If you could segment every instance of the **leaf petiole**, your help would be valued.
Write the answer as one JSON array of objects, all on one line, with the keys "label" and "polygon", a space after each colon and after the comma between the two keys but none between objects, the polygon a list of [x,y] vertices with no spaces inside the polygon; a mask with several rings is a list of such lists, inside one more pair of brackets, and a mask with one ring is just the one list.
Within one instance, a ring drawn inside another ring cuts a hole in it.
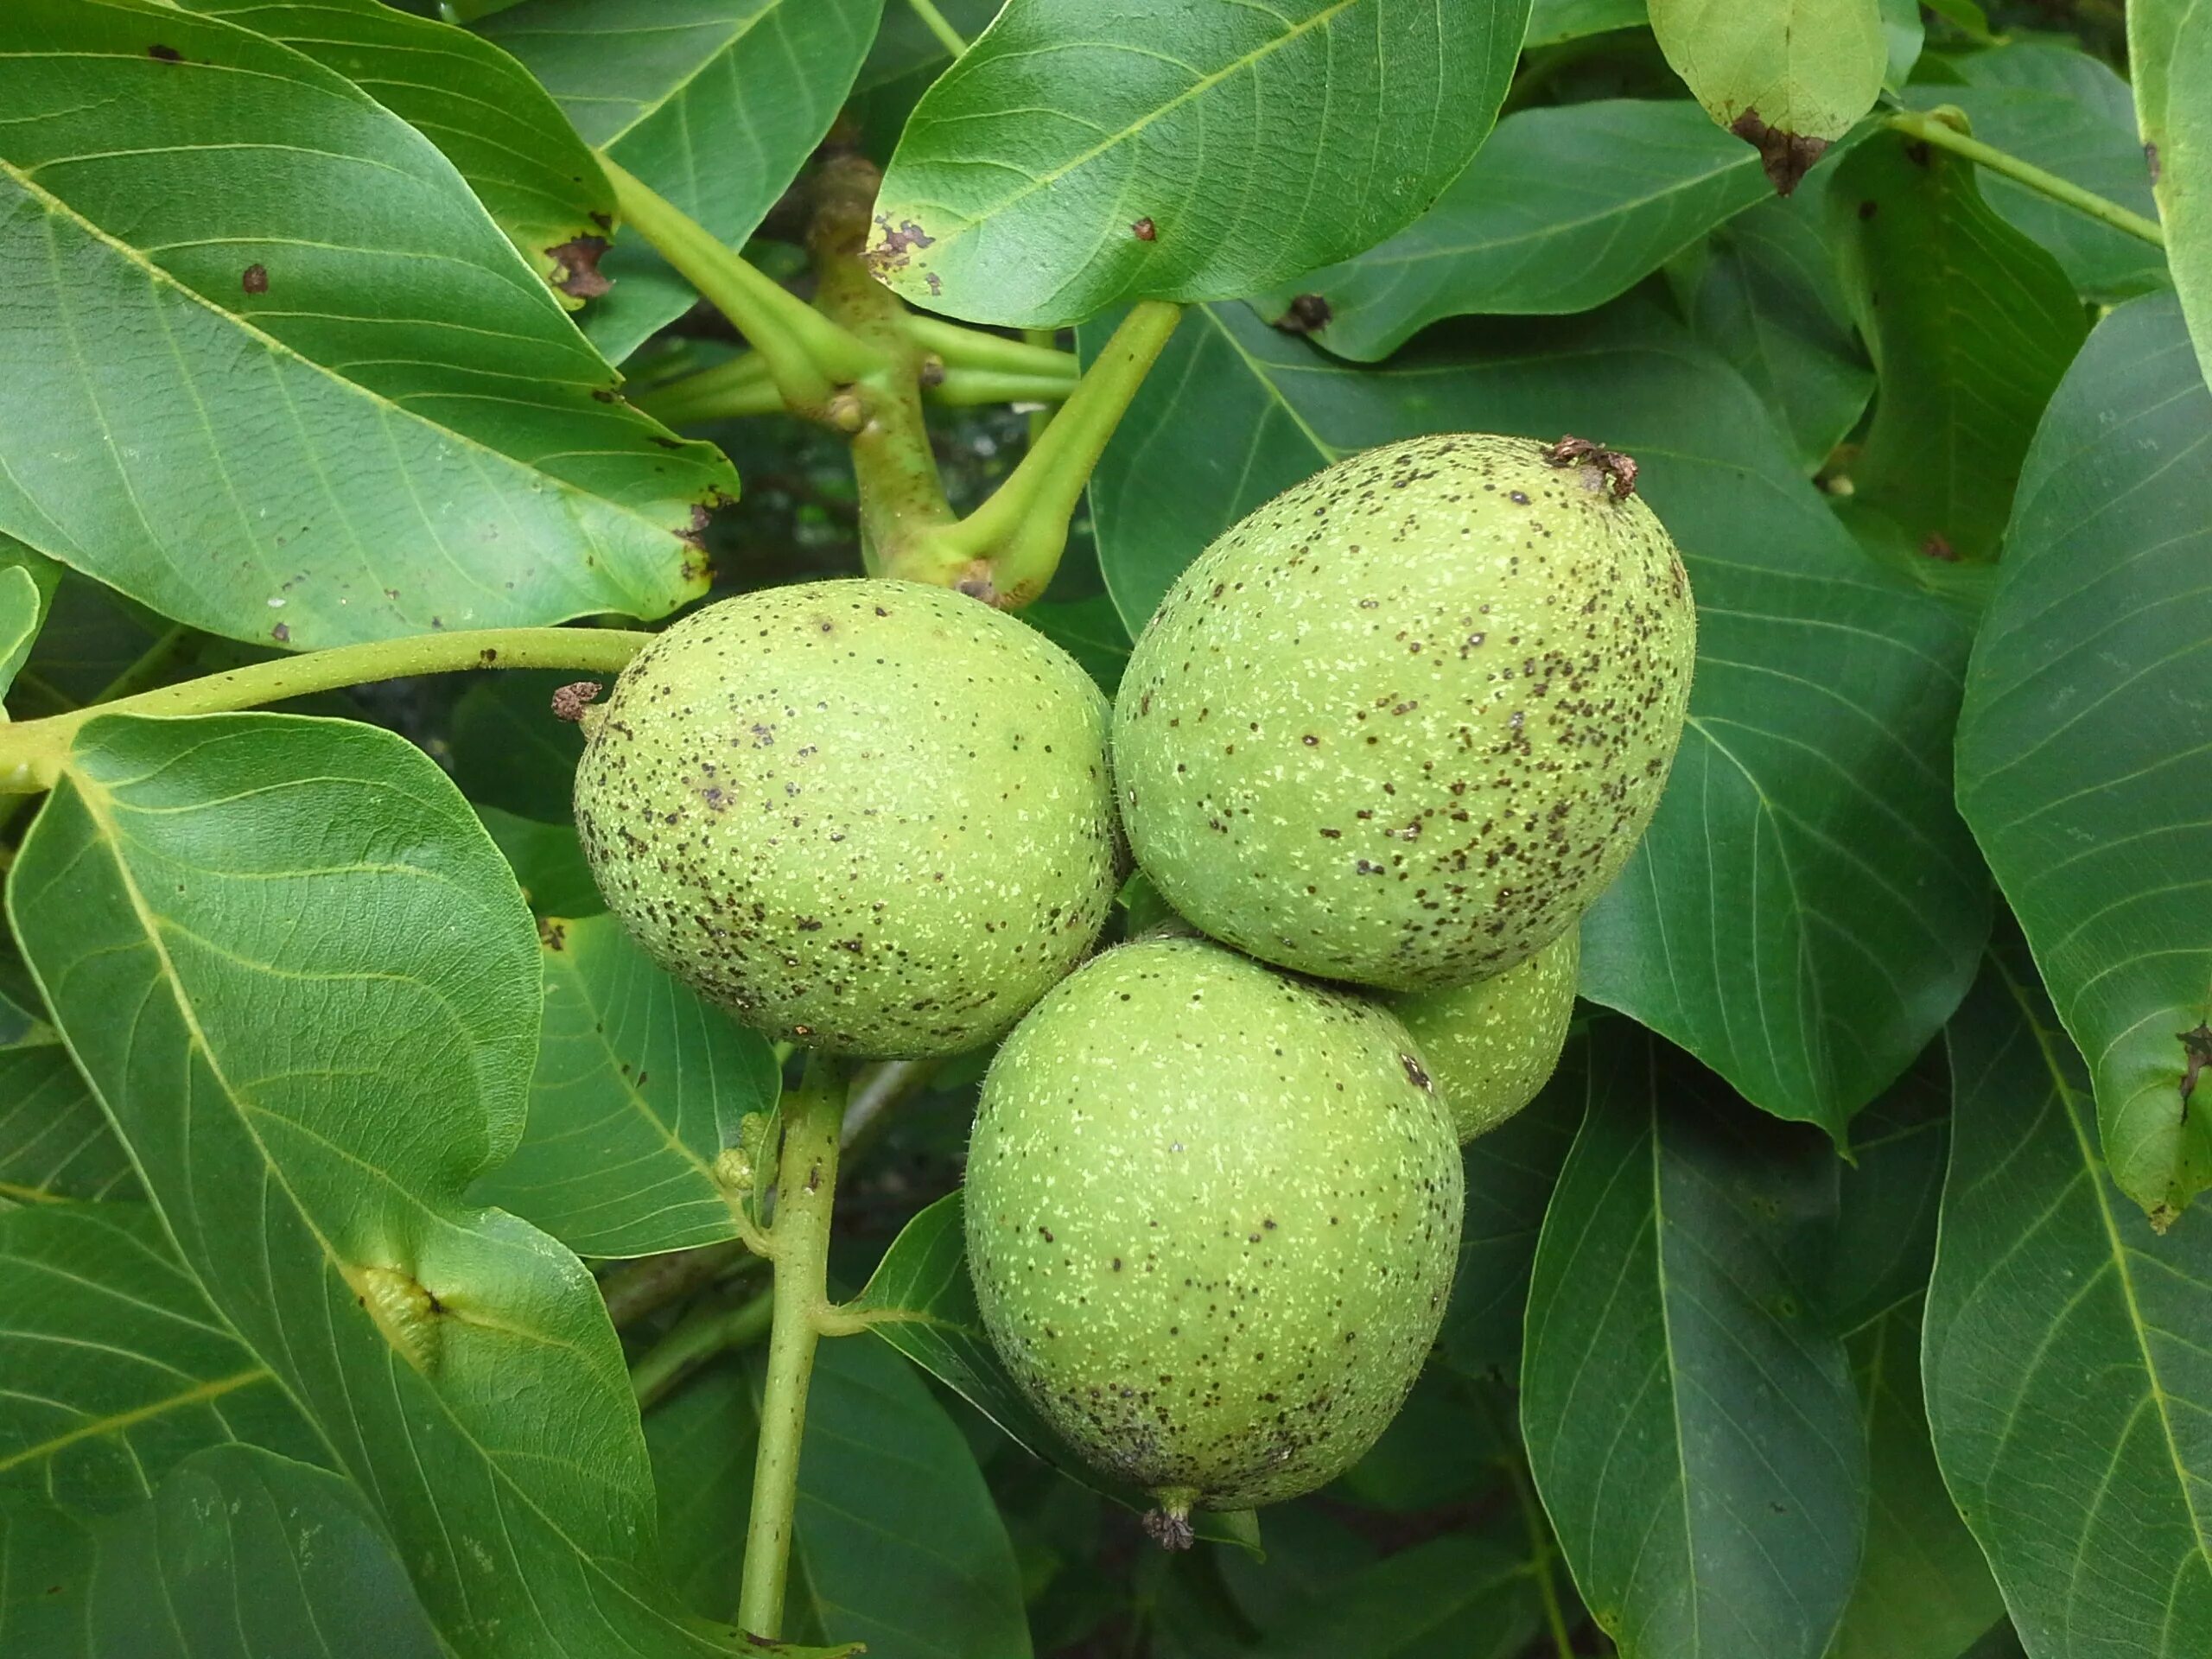
[{"label": "leaf petiole", "polygon": [[189,680],[45,718],[0,728],[0,793],[36,792],[53,786],[79,727],[102,715],[178,715],[232,711],[367,683],[429,674],[490,668],[550,668],[617,674],[652,636],[642,632],[595,628],[526,627],[427,633],[310,652]]},{"label": "leaf petiole", "polygon": [[1970,137],[1964,113],[1949,105],[1932,111],[1902,111],[1887,117],[1885,125],[1910,137],[1961,156],[2102,223],[2163,249],[2166,242],[2159,224],[2014,156]]}]

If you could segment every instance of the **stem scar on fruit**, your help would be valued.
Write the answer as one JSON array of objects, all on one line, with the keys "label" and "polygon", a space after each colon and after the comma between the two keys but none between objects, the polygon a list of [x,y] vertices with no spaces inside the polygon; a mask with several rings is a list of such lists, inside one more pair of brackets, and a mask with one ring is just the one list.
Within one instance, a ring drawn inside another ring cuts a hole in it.
[{"label": "stem scar on fruit", "polygon": [[1553,467],[1584,466],[1592,470],[1591,487],[1597,488],[1600,479],[1610,479],[1615,499],[1624,499],[1635,493],[1638,467],[1634,459],[1626,454],[1605,448],[1592,441],[1567,434],[1544,452],[1543,459]]}]

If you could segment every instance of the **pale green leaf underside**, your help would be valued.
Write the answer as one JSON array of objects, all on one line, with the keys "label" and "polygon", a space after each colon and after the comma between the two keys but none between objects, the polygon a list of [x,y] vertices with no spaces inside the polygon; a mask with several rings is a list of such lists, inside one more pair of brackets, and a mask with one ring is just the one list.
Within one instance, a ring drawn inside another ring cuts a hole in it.
[{"label": "pale green leaf underside", "polygon": [[1840,137],[1874,105],[1890,62],[1878,0],[1649,0],[1650,22],[1665,56],[1718,124],[1731,127],[1748,114],[1782,133],[1831,141]]},{"label": "pale green leaf underside", "polygon": [[346,722],[243,714],[161,721],[110,715],[89,721],[9,876],[10,914],[50,1008],[133,1154],[188,1264],[250,1351],[276,1376],[372,1500],[440,1628],[458,1649],[480,1656],[698,1656],[724,1651],[722,1637],[679,1614],[658,1571],[650,1477],[621,1353],[594,1283],[574,1256],[518,1219],[464,1204],[465,1185],[510,1151],[522,1127],[537,1020],[537,965],[531,922],[509,872],[460,795],[425,755],[394,734]]},{"label": "pale green leaf underside", "polygon": [[1412,435],[1450,429],[1599,437],[1637,456],[1640,487],[1681,546],[1700,610],[1700,651],[1688,725],[1662,804],[1640,851],[1585,922],[1583,995],[1627,1012],[1697,1054],[1764,1109],[1843,1132],[1850,1114],[1890,1084],[1939,1029],[1968,982],[1987,925],[1986,876],[1951,802],[1949,743],[1967,636],[1961,622],[1870,567],[1808,485],[1764,409],[1726,366],[1653,313],[1630,306],[1589,321],[1507,326],[1357,372],[1267,326],[1240,305],[1194,309],[1170,343],[1099,467],[1090,494],[1107,583],[1135,628],[1194,553],[1254,506],[1347,452]]},{"label": "pale green leaf underside", "polygon": [[2183,1102],[2187,1034],[2212,1020],[2212,938],[2202,914],[2212,893],[2212,817],[2201,782],[2212,746],[2212,404],[2173,297],[2133,301],[2101,323],[2051,403],[2025,463],[1998,584],[1974,648],[1959,734],[1958,798],[2025,934],[2064,1026],[2089,1061],[2103,1153],[2120,1188],[2143,1207],[2170,1214],[2212,1182],[2212,1113]]},{"label": "pale green leaf underside", "polygon": [[1771,193],[1753,150],[1716,128],[1694,104],[1622,99],[1530,110],[1507,118],[1437,203],[1399,235],[1351,261],[1300,279],[1295,287],[1327,301],[1332,319],[1315,336],[1332,352],[1364,362],[1380,359],[1429,322],[1456,315],[1564,314],[1586,310],[1619,295],[1716,226]]},{"label": "pale green leaf underside", "polygon": [[1104,9],[1088,0],[1015,0],[922,99],[885,174],[873,257],[884,281],[918,305],[977,321],[1037,327],[1077,321],[1125,300],[1216,298],[1257,292],[1369,247],[1408,224],[1464,167],[1491,128],[1526,30],[1527,0],[1285,0],[1281,5],[1189,5],[1182,0],[1145,0]]},{"label": "pale green leaf underside", "polygon": [[2161,1238],[2129,1207],[2100,1167],[2085,1071],[2015,947],[1995,957],[1953,1025],[1954,1148],[1927,1310],[1923,1372],[1936,1454],[1951,1493],[1988,1558],[2028,1652],[2037,1659],[2196,1659],[2212,1627],[2212,1233],[2192,1216]]},{"label": "pale green leaf underside", "polygon": [[655,967],[610,914],[552,922],[541,926],[546,1000],[528,1122],[517,1151],[474,1188],[474,1199],[511,1210],[587,1257],[637,1256],[734,1237],[730,1210],[712,1177],[711,1165],[746,1112],[766,1109],[777,1098],[777,1068],[770,1045]]},{"label": "pale green leaf underside", "polygon": [[539,623],[602,610],[657,616],[698,589],[703,571],[689,542],[697,508],[735,489],[727,462],[703,446],[678,444],[612,395],[615,380],[430,142],[327,69],[231,24],[132,0],[25,0],[0,20],[0,100],[15,116],[0,131],[0,254],[12,275],[0,346],[19,365],[10,392],[40,417],[0,429],[0,529],[188,624],[244,639],[304,647],[446,627]]},{"label": "pale green leaf underside", "polygon": [[613,190],[594,155],[543,90],[505,54],[465,29],[415,16],[376,0],[179,0],[189,10],[221,17],[290,46],[350,80],[437,144],[523,257],[548,280],[561,281],[589,266],[553,251],[579,238],[607,237],[615,207]]},{"label": "pale green leaf underside", "polygon": [[[519,60],[549,90],[582,135],[732,246],[744,243],[790,183],[836,116],[874,39],[883,0],[527,0],[484,20],[480,30]],[[614,287],[588,307],[582,319],[588,336],[611,360],[619,361],[695,300],[690,287],[632,235],[619,239],[602,268]]]}]

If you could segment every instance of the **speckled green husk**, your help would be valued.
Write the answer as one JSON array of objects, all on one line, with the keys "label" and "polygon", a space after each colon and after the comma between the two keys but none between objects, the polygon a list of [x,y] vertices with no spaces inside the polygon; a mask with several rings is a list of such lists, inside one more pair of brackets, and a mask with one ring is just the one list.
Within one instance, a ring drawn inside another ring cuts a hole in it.
[{"label": "speckled green husk", "polygon": [[1573,929],[1499,976],[1450,989],[1401,995],[1389,1001],[1414,1040],[1457,1126],[1462,1142],[1497,1127],[1528,1105],[1555,1071],[1569,1027],[1580,976],[1580,932]]},{"label": "speckled green husk", "polygon": [[1239,1509],[1282,1500],[1324,1484],[1370,1446],[1401,1406],[1439,1329],[1455,1263],[1463,1202],[1462,1169],[1451,1123],[1400,1023],[1378,1004],[1285,976],[1207,941],[1181,938],[1124,945],[1092,961],[1041,1001],[1002,1046],[986,1079],[972,1137],[964,1205],[969,1265],[990,1338],[1025,1394],[1092,1463],[1159,1496],[1165,1508]]},{"label": "speckled green husk", "polygon": [[1172,904],[1203,930],[1261,957],[1309,973],[1402,990],[1446,988],[1502,971],[1565,932],[1625,863],[1656,806],[1683,723],[1694,649],[1694,617],[1685,572],[1661,524],[1637,498],[1618,499],[1596,465],[1555,467],[1527,439],[1460,435],[1427,437],[1362,453],[1295,486],[1223,535],[1177,582],[1135,647],[1116,703],[1115,747],[1126,826],[1139,861]]},{"label": "speckled green husk", "polygon": [[625,671],[595,721],[575,778],[575,810],[582,845],[607,904],[660,965],[761,1030],[821,1050],[909,1058],[969,1050],[1001,1034],[1088,951],[1109,908],[1120,857],[1106,759],[1104,700],[1079,665],[1038,632],[968,597],[921,584],[858,579],[768,589],[709,606],[659,634]]}]

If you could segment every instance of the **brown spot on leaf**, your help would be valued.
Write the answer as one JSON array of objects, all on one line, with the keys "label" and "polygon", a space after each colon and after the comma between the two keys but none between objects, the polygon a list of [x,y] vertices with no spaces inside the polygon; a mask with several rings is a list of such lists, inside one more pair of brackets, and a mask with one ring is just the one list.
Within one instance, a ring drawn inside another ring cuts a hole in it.
[{"label": "brown spot on leaf", "polygon": [[2212,1027],[2201,1022],[2198,1027],[2176,1034],[2183,1046],[2187,1066],[2179,1088],[2182,1120],[2186,1122],[2190,1099],[2201,1074],[2208,1065],[2212,1065]]},{"label": "brown spot on leaf", "polygon": [[1147,216],[1140,218],[1131,225],[1132,234],[1138,239],[1147,243],[1154,241],[1157,236],[1157,229],[1154,220]]},{"label": "brown spot on leaf", "polygon": [[[907,219],[894,226],[887,217],[878,216],[875,221],[882,234],[879,242],[864,254],[864,260],[879,276],[903,269],[909,262],[910,251],[931,246],[936,240],[914,222]],[[932,282],[932,293],[938,291]]]},{"label": "brown spot on leaf", "polygon": [[1956,563],[1958,556],[1956,551],[1942,534],[1932,531],[1923,540],[1920,550],[1923,556],[1946,563]]},{"label": "brown spot on leaf", "polygon": [[1829,140],[1794,133],[1770,126],[1755,109],[1746,109],[1732,125],[1729,130],[1752,145],[1760,153],[1763,167],[1778,195],[1790,195],[1808,171],[1829,146]]},{"label": "brown spot on leaf", "polygon": [[1325,296],[1317,293],[1306,293],[1294,297],[1284,315],[1274,320],[1273,326],[1281,332],[1300,335],[1309,335],[1327,326],[1332,316],[1332,309]]},{"label": "brown spot on leaf", "polygon": [[246,294],[251,296],[265,295],[270,286],[265,265],[257,263],[246,267],[242,275],[242,289]]},{"label": "brown spot on leaf", "polygon": [[173,64],[183,61],[183,55],[177,48],[161,43],[154,43],[148,48],[148,54],[150,58],[162,62]]},{"label": "brown spot on leaf", "polygon": [[271,626],[270,634],[273,640],[279,644],[288,644],[290,637],[289,626],[286,623],[279,622]]},{"label": "brown spot on leaf", "polygon": [[596,298],[608,292],[613,283],[598,270],[599,262],[610,246],[607,238],[587,234],[545,249],[546,256],[556,262],[556,269],[551,278],[553,285],[573,298],[586,299]]},{"label": "brown spot on leaf", "polygon": [[559,919],[548,918],[541,922],[538,930],[542,945],[548,950],[558,952],[565,950],[567,923]]},{"label": "brown spot on leaf", "polygon": [[1878,203],[1872,200],[1860,201],[1857,209],[1857,217],[1862,222],[1869,220],[1878,213]]},{"label": "brown spot on leaf", "polygon": [[2151,182],[2155,186],[2161,181],[2161,166],[2158,145],[2153,142],[2147,142],[2142,145]]}]

